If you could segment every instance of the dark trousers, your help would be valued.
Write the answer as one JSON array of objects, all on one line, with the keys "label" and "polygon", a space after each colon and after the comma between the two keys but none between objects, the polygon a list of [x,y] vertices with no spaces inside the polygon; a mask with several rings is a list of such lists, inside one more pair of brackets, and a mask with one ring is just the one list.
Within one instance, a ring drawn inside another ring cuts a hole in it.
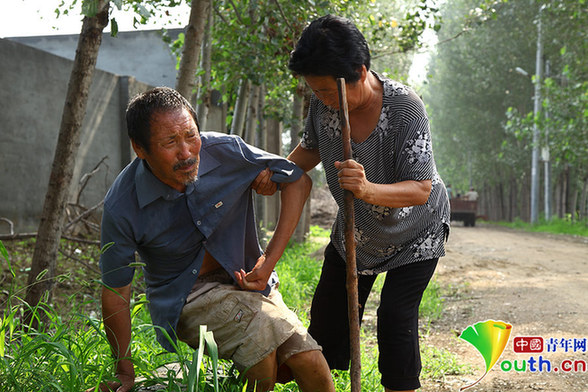
[{"label": "dark trousers", "polygon": [[[435,270],[438,258],[417,262],[388,271],[380,297],[380,303],[377,313],[377,335],[379,351],[379,369],[382,375],[382,385],[393,390],[416,389],[420,387],[419,377],[421,368],[418,329],[418,309],[423,293]],[[313,297],[309,332],[323,348],[323,352],[331,369],[348,370],[350,359],[349,327],[346,286],[346,270],[345,261],[330,242],[325,251],[325,257],[320,279]],[[365,304],[377,275],[358,275],[358,289],[361,321]]]}]

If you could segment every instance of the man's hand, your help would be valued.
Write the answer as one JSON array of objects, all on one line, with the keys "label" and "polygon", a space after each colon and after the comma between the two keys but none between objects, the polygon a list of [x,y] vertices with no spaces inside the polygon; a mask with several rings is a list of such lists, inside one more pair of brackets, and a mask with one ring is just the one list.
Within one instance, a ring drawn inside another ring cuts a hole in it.
[{"label": "man's hand", "polygon": [[261,291],[265,289],[268,281],[271,275],[273,268],[265,267],[265,263],[266,259],[264,254],[258,260],[255,267],[251,271],[247,273],[242,269],[234,272],[237,282],[242,289],[252,291]]},{"label": "man's hand", "polygon": [[373,184],[368,181],[366,177],[364,167],[359,163],[352,159],[342,162],[336,161],[334,164],[338,170],[339,182],[341,188],[352,192],[355,198],[366,200],[373,192]]},{"label": "man's hand", "polygon": [[258,194],[267,196],[272,195],[277,191],[277,184],[270,180],[273,173],[268,167],[258,174],[257,178],[252,182],[251,186]]}]

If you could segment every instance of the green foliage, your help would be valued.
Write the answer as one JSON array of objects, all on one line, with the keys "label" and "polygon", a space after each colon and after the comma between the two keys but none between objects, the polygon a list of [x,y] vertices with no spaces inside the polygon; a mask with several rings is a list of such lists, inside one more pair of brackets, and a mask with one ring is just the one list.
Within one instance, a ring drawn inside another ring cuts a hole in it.
[{"label": "green foliage", "polygon": [[326,245],[329,239],[329,232],[317,226],[312,226],[308,240],[300,244],[291,243],[287,250],[282,257],[276,267],[276,271],[280,279],[280,291],[286,304],[297,313],[298,316],[303,322],[308,323],[308,315],[310,302],[319,278],[322,265],[319,259],[322,260],[322,254],[320,251],[324,245]]},{"label": "green foliage", "polygon": [[544,219],[540,219],[538,223],[534,225],[532,225],[519,219],[517,219],[512,222],[496,222],[496,224],[507,227],[533,232],[539,232],[557,234],[573,235],[577,236],[588,237],[588,222],[579,222],[576,220],[572,220],[570,216],[565,219],[552,218],[549,222]]},{"label": "green foliage", "polygon": [[437,280],[433,278],[429,283],[423,295],[419,309],[419,318],[428,323],[436,321],[440,319],[442,315],[444,299],[443,298],[441,286]]},{"label": "green foliage", "polygon": [[468,374],[473,372],[471,365],[465,365],[459,362],[458,356],[448,351],[429,345],[427,345],[421,348],[422,361],[423,365],[422,372],[422,377],[427,379],[440,380],[447,375],[453,375]]}]

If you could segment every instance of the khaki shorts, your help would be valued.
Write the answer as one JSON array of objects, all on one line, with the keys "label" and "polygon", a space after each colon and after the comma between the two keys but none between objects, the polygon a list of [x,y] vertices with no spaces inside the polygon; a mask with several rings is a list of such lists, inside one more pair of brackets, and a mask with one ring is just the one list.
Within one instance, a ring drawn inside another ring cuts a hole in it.
[{"label": "khaki shorts", "polygon": [[278,289],[272,289],[268,297],[258,292],[245,291],[232,284],[220,283],[194,298],[184,306],[176,330],[178,338],[194,348],[199,347],[199,325],[206,325],[208,330],[213,332],[221,358],[232,360],[237,368],[242,371],[258,363],[276,350],[279,366],[294,354],[314,350],[322,349],[309,334],[295,314],[284,303]]}]

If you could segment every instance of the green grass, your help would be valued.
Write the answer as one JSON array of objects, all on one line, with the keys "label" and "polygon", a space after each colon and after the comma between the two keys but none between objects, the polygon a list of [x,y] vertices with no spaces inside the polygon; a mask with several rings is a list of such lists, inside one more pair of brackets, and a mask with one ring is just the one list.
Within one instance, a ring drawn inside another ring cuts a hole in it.
[{"label": "green grass", "polygon": [[540,232],[557,234],[561,234],[581,236],[588,236],[588,220],[580,221],[572,221],[569,217],[565,219],[553,218],[550,222],[543,219],[539,220],[539,222],[535,224],[531,224],[518,219],[512,222],[500,222],[494,223],[501,226],[533,232]]},{"label": "green grass", "polygon": [[[24,295],[27,267],[30,263],[30,242],[11,244],[10,254],[0,241],[1,277],[2,290],[0,297],[0,392],[48,391],[79,392],[113,378],[115,366],[99,315],[100,309],[99,294],[101,287],[93,270],[79,266],[79,262],[96,267],[96,250],[79,249],[77,244],[64,244],[68,257],[60,257],[58,270],[69,272],[57,277],[55,299],[60,298],[67,292],[66,300],[41,303],[35,311],[45,316],[38,330],[32,330],[22,323],[22,316],[27,308],[21,299]],[[214,354],[202,356],[203,349],[194,351],[183,343],[177,343],[178,353],[167,353],[156,343],[155,332],[145,305],[141,274],[137,274],[135,297],[132,302],[133,356],[138,386],[164,385],[166,391],[200,391],[223,392],[244,391],[245,386],[230,362],[218,359]],[[323,247],[329,242],[329,232],[314,226],[308,240],[302,244],[291,244],[277,267],[281,282],[280,289],[285,301],[307,325],[311,298],[320,274]],[[439,374],[452,374],[461,372],[462,368],[448,352],[424,346],[423,351],[423,377],[439,378]],[[362,356],[362,390],[371,391],[381,390],[379,373],[377,367],[377,346],[368,342],[376,340],[362,331]],[[420,311],[426,325],[441,316],[443,288],[433,279],[424,295]],[[349,372],[333,372],[337,391],[350,391]],[[275,386],[277,392],[298,391],[296,383]],[[210,334],[203,334],[202,348],[207,344],[212,353]],[[383,281],[378,277],[373,290],[379,290]],[[78,261],[72,260],[73,254]]]}]

